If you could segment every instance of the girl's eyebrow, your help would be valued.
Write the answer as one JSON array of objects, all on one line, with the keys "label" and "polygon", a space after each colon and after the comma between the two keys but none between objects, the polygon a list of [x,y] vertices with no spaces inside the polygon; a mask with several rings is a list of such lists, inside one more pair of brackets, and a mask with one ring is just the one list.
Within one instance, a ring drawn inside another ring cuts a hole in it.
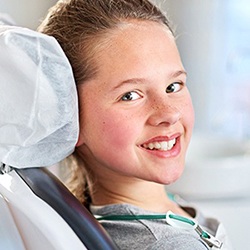
[{"label": "girl's eyebrow", "polygon": [[[142,84],[147,82],[148,81],[144,78],[130,78],[132,79],[128,79],[121,82],[113,88],[116,89],[117,89],[122,86],[128,84]],[[180,76],[183,75],[186,77],[187,76],[187,72],[183,70],[179,70],[177,71],[173,71],[175,72],[170,73],[168,77],[171,78],[175,78]]]},{"label": "girl's eyebrow", "polygon": [[146,79],[142,78],[130,78],[132,79],[128,79],[121,82],[116,86],[115,85],[114,89],[117,89],[122,86],[128,84],[141,84],[146,82]]},{"label": "girl's eyebrow", "polygon": [[181,70],[174,72],[169,76],[172,78],[179,77],[177,76],[183,75],[187,76],[187,72],[184,70]]}]

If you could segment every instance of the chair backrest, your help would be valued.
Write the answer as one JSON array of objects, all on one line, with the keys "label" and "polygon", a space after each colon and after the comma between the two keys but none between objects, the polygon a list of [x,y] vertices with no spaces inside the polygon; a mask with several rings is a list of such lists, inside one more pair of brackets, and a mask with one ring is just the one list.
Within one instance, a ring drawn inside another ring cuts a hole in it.
[{"label": "chair backrest", "polygon": [[[50,171],[44,168],[38,168],[16,169],[11,168],[10,172],[0,175],[0,192],[2,199],[9,209],[1,210],[1,217],[9,216],[8,224],[11,231],[17,231],[17,240],[13,241],[13,235],[11,236],[12,244],[23,244],[26,249],[66,250],[71,249],[78,250],[90,249],[94,250],[99,249],[110,250],[117,249],[107,233],[102,227],[88,211],[68,190]],[[9,236],[1,242],[9,241]],[[5,226],[0,224],[0,228]],[[15,250],[20,249],[15,246]],[[20,234],[18,240],[18,231]]]},{"label": "chair backrest", "polygon": [[[5,232],[5,237],[1,239],[1,246],[0,249],[17,250],[34,250],[32,249],[40,250],[44,249],[53,250],[63,249],[61,250],[72,249],[83,250],[87,249],[70,227],[57,212],[52,209],[48,204],[34,194],[33,192],[14,170],[10,172],[0,175],[0,193],[6,209],[3,210],[3,206],[0,207],[1,218],[5,218],[5,221],[0,220],[1,227]],[[15,233],[13,236],[13,230]]]},{"label": "chair backrest", "polygon": [[42,166],[49,166],[60,161],[73,152],[78,136],[78,112],[76,88],[71,67],[61,48],[54,38],[27,29],[16,27],[0,26],[0,155],[0,249],[15,250],[67,250],[71,249],[78,250],[88,249],[93,250],[101,249],[106,250],[113,250],[117,249],[110,237],[102,227],[88,211],[51,172]]}]

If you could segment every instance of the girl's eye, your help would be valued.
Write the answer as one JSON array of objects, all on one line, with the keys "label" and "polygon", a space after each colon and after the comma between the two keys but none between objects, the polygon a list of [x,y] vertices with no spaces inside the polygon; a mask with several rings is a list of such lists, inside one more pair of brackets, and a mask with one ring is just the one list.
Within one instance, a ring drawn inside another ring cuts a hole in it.
[{"label": "girl's eye", "polygon": [[138,93],[134,91],[131,91],[126,93],[122,96],[121,100],[124,101],[131,101],[139,99],[141,97]]},{"label": "girl's eye", "polygon": [[168,86],[166,89],[166,93],[172,93],[177,92],[181,89],[182,83],[178,82],[175,82],[169,85]]}]

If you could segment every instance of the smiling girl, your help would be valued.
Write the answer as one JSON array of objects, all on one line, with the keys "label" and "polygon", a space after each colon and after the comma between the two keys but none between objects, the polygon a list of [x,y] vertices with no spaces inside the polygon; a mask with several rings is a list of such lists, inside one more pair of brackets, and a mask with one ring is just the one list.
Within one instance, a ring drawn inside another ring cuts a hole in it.
[{"label": "smiling girl", "polygon": [[[208,227],[209,222],[193,208],[183,206],[166,195],[165,186],[177,180],[183,172],[186,152],[190,139],[194,122],[194,114],[191,99],[186,83],[187,74],[182,64],[176,45],[174,36],[167,19],[160,10],[147,0],[72,0],[70,1],[59,1],[51,10],[39,30],[56,38],[64,50],[72,65],[79,95],[80,123],[79,139],[73,156],[77,164],[74,168],[70,187],[73,193],[97,216],[118,215],[120,219],[115,220],[104,219],[102,223],[113,239],[121,249],[208,249],[209,245],[194,231],[188,231],[170,226],[163,219],[133,219],[133,215],[154,215],[170,211],[185,218],[194,217]],[[210,233],[217,234],[218,222]],[[132,215],[131,220],[124,220],[123,215]]]}]

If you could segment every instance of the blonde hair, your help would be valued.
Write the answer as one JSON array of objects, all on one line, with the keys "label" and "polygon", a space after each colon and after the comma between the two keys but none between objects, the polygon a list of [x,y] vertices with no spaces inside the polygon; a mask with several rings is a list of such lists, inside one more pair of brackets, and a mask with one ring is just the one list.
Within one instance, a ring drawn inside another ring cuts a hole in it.
[{"label": "blonde hair", "polygon": [[[49,10],[48,14],[37,30],[41,32],[55,37],[63,49],[71,64],[74,74],[76,84],[80,84],[95,76],[97,69],[93,60],[95,54],[100,43],[108,32],[114,30],[122,24],[133,20],[152,21],[166,25],[169,30],[173,33],[170,27],[169,22],[165,15],[157,7],[147,0],[65,0],[63,1],[58,1],[56,5]],[[89,172],[84,167],[83,161],[77,155],[77,151],[72,155],[70,164],[72,171],[71,180],[68,187],[77,198],[86,205],[88,202],[89,195],[85,194],[86,190],[86,185]]]}]

